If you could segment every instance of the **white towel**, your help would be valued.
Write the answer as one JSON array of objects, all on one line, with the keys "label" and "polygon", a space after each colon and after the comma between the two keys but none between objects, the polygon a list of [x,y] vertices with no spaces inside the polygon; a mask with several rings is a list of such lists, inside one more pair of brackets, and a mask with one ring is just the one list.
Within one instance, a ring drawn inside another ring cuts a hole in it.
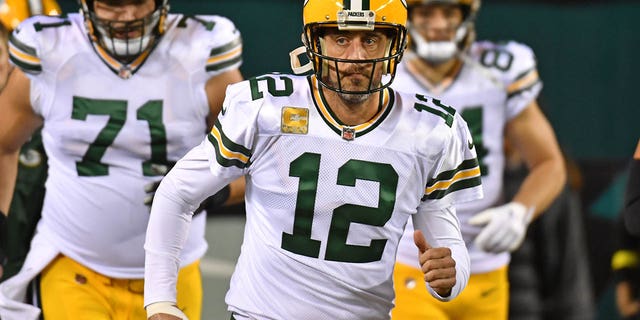
[{"label": "white towel", "polygon": [[14,276],[0,283],[0,319],[7,320],[37,320],[41,312],[40,308],[26,303],[26,295],[29,284],[60,252],[47,241],[41,233],[36,233],[31,243],[31,248],[20,271]]}]

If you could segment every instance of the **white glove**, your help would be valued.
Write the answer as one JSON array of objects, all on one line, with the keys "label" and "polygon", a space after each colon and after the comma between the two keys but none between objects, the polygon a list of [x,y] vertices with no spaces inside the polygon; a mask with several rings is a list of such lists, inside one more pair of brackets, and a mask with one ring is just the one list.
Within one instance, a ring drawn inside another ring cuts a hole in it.
[{"label": "white glove", "polygon": [[170,302],[164,302],[159,302],[153,303],[149,305],[145,308],[147,313],[147,319],[148,319],[157,314],[162,314],[174,316],[172,317],[159,318],[162,319],[173,319],[188,320],[187,316],[174,304]]},{"label": "white glove", "polygon": [[527,209],[523,204],[515,202],[511,202],[501,206],[487,209],[475,215],[468,221],[471,225],[484,227],[476,238],[474,242],[476,246],[485,251],[495,253],[499,253],[507,251],[511,252],[519,248],[525,237],[528,225],[531,222],[534,209],[532,208]]}]

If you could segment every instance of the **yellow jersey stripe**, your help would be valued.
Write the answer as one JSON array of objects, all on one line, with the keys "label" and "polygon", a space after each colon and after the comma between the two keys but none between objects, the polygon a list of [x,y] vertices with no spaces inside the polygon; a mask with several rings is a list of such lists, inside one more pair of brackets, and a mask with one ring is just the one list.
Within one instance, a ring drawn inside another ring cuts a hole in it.
[{"label": "yellow jersey stripe", "polygon": [[437,190],[444,190],[449,188],[453,184],[459,181],[472,178],[480,177],[481,173],[479,167],[475,167],[467,170],[462,170],[458,172],[449,180],[439,181],[431,186],[425,189],[425,194],[427,195]]},{"label": "yellow jersey stripe", "polygon": [[511,84],[507,87],[507,92],[510,93],[514,92],[527,87],[538,81],[539,77],[538,71],[534,69],[525,76]]},{"label": "yellow jersey stripe", "polygon": [[242,46],[241,45],[236,48],[222,55],[212,57],[207,60],[207,64],[213,64],[218,63],[225,60],[230,59],[237,56],[241,54],[242,50]]},{"label": "yellow jersey stripe", "polygon": [[211,133],[215,138],[217,145],[221,155],[225,158],[232,160],[238,160],[246,164],[250,160],[247,156],[241,153],[230,150],[222,143],[222,139],[218,128],[214,126],[212,129]]},{"label": "yellow jersey stripe", "polygon": [[10,54],[15,58],[26,63],[33,64],[40,64],[41,60],[37,57],[35,56],[29,55],[17,49],[17,48],[10,44],[9,49]]}]

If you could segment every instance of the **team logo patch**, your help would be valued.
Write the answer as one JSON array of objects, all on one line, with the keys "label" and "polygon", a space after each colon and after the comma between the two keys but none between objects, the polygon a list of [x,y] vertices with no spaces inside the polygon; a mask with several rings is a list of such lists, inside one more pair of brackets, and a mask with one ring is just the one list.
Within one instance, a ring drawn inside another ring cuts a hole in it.
[{"label": "team logo patch", "polygon": [[281,131],[282,133],[303,134],[308,134],[309,116],[309,112],[308,108],[303,108],[286,106],[282,108]]},{"label": "team logo patch", "polygon": [[355,139],[356,133],[354,128],[347,126],[343,126],[342,129],[342,133],[341,135],[344,140],[351,141]]}]

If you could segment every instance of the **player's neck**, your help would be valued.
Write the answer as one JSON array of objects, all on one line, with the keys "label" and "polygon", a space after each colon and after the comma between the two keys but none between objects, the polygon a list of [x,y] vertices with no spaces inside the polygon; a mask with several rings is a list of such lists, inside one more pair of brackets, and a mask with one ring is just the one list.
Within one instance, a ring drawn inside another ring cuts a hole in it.
[{"label": "player's neck", "polygon": [[415,75],[420,77],[433,86],[439,86],[444,83],[447,83],[456,76],[460,69],[462,62],[459,58],[454,58],[446,62],[438,64],[432,64],[422,59],[415,57],[415,58],[408,60],[409,65]]},{"label": "player's neck", "polygon": [[380,91],[368,95],[368,96],[364,101],[357,103],[347,100],[336,92],[323,87],[323,94],[330,109],[340,121],[346,125],[353,126],[364,123],[370,120],[378,113],[380,105],[379,99]]}]

